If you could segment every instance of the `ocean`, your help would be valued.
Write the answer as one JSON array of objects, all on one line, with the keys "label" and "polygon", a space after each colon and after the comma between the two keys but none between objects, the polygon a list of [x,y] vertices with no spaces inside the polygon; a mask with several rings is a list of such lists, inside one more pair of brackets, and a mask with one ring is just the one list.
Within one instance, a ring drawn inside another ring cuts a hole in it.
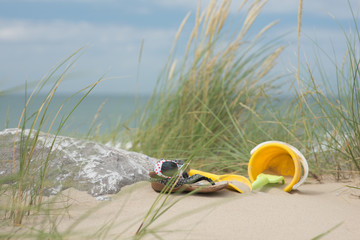
[{"label": "ocean", "polygon": [[[97,125],[100,133],[105,133],[111,131],[119,121],[124,122],[128,121],[128,127],[135,127],[135,122],[130,119],[136,111],[141,113],[150,96],[120,95],[89,95],[79,105],[70,116],[63,128],[60,134],[81,135],[86,134],[92,125],[94,131]],[[19,120],[25,104],[24,95],[16,94],[0,95],[0,131],[6,128],[14,128],[18,126]],[[70,95],[56,95],[52,100],[47,111],[48,116],[46,127],[41,130],[46,132],[61,105],[64,104],[52,128],[51,132],[55,132],[59,124],[62,117],[66,117],[78,101],[80,100],[81,96],[76,96],[69,99]],[[46,95],[39,95],[33,100],[31,105],[27,114],[28,117],[39,109]],[[30,128],[33,121],[31,120],[26,124],[26,128]],[[100,107],[101,109],[96,120],[93,125],[94,119]]]}]

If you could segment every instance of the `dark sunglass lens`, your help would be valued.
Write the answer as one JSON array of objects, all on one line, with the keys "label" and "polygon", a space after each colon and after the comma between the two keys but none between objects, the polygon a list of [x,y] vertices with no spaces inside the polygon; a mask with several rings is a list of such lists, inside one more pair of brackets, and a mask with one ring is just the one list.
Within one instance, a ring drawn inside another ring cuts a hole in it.
[{"label": "dark sunglass lens", "polygon": [[178,171],[178,165],[174,162],[163,162],[161,169],[161,173],[166,176],[171,177]]}]

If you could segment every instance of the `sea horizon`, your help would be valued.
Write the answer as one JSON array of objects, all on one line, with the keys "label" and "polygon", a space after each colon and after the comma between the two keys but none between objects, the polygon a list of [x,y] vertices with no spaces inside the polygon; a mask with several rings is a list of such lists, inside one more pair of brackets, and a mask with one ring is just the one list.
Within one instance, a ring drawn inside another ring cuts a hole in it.
[{"label": "sea horizon", "polygon": [[[83,100],[70,116],[61,132],[62,134],[81,135],[87,134],[90,128],[95,129],[101,134],[109,131],[116,126],[119,121],[125,123],[126,121],[128,125],[134,127],[130,119],[135,114],[136,110],[141,111],[150,97],[150,95],[121,94],[90,94]],[[0,130],[7,128],[17,128],[25,103],[25,94],[14,93],[0,96]],[[50,132],[56,131],[61,118],[66,116],[73,108],[77,102],[81,99],[82,95],[74,96],[70,99],[67,99],[73,94],[62,93],[54,95],[47,113],[51,115],[48,120],[47,126],[49,126],[61,105],[64,104]],[[27,114],[28,116],[38,110],[47,94],[40,94],[34,98]],[[32,119],[26,123],[26,129],[31,127]],[[47,131],[49,127],[45,127],[42,131]]]}]

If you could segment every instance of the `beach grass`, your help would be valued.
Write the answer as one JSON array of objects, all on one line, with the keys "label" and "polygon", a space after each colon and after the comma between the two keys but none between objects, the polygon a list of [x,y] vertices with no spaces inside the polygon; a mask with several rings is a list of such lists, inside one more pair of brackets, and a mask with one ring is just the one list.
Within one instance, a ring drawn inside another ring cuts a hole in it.
[{"label": "beach grass", "polygon": [[[234,157],[228,145],[242,138],[242,144],[236,147],[248,152],[255,142],[245,138],[238,127],[240,124],[242,130],[253,124],[250,119],[254,109],[266,104],[267,92],[274,87],[272,83],[278,76],[272,76],[269,72],[273,67],[278,56],[283,50],[283,46],[277,46],[276,41],[263,42],[262,37],[275,23],[267,25],[256,35],[247,36],[249,31],[266,1],[260,1],[249,6],[244,17],[240,18],[241,24],[236,23],[229,17],[230,5],[231,1],[222,1],[220,5],[214,0],[202,13],[199,7],[195,17],[195,25],[188,39],[185,52],[182,59],[174,58],[182,29],[189,16],[185,18],[175,38],[173,50],[170,54],[167,66],[161,75],[156,89],[143,114],[140,118],[138,128],[131,135],[133,145],[132,150],[143,152],[153,157],[163,158],[198,159],[191,164],[199,165],[206,160],[208,167],[213,161],[221,165],[219,171],[231,167],[224,164],[229,156]],[[234,161],[244,163],[248,158],[248,154],[244,156],[238,155]],[[235,31],[235,35],[229,29]]]},{"label": "beach grass", "polygon": [[[339,24],[339,28],[343,30],[346,48],[346,52],[340,57],[340,61],[336,55],[331,55],[315,43],[318,50],[318,55],[315,55],[316,62],[315,66],[310,64],[306,59],[302,72],[297,96],[306,140],[304,145],[308,155],[312,156],[313,163],[313,168],[321,174],[332,174],[338,179],[360,174],[360,151],[359,147],[360,131],[360,113],[359,109],[360,105],[360,98],[359,87],[360,79],[358,47],[360,39],[358,19],[350,5],[349,6],[353,19],[353,24],[352,31],[348,32]],[[327,65],[322,62],[326,59]]]},{"label": "beach grass", "polygon": [[[344,29],[345,43],[347,50],[340,63],[336,62],[337,57],[329,55],[314,43],[319,49],[318,55],[310,56],[316,59],[328,58],[333,66],[325,66],[334,70],[336,78],[336,83],[321,63],[310,67],[307,61],[302,62],[301,35],[302,7],[303,2],[299,0],[298,23],[298,57],[297,70],[291,75],[285,76],[288,81],[292,81],[293,97],[286,97],[275,91],[277,80],[284,76],[272,74],[271,70],[283,48],[277,41],[260,41],[262,35],[266,34],[275,23],[271,23],[254,37],[246,35],[266,1],[259,1],[250,6],[240,25],[230,26],[229,11],[229,1],[224,1],[218,5],[214,2],[203,12],[196,12],[194,28],[189,36],[183,58],[174,58],[175,52],[170,53],[168,63],[159,78],[158,85],[144,112],[139,118],[139,123],[136,130],[129,132],[133,150],[143,152],[151,156],[168,159],[190,159],[192,166],[221,173],[228,172],[236,172],[245,173],[250,155],[250,150],[259,143],[270,140],[284,141],[296,147],[308,158],[313,178],[323,174],[330,174],[338,179],[350,174],[359,174],[359,116],[359,57],[357,53],[359,38],[359,30],[357,24],[357,17],[353,12],[354,28],[350,36]],[[179,49],[177,40],[181,37],[182,29],[190,16],[186,16],[175,38],[173,50]],[[238,34],[229,36],[227,27]]]},{"label": "beach grass", "polygon": [[[15,137],[13,147],[13,175],[11,181],[6,178],[1,186],[1,191],[11,192],[11,200],[5,210],[5,218],[12,219],[14,225],[21,225],[24,216],[39,212],[42,207],[43,192],[49,183],[47,176],[48,169],[51,159],[51,153],[54,148],[55,141],[69,117],[76,108],[102,79],[100,79],[93,84],[74,94],[73,96],[83,93],[81,98],[68,112],[62,109],[67,107],[65,101],[56,112],[51,112],[49,107],[54,96],[59,86],[69,72],[83,49],[79,49],[59,64],[42,79],[35,87],[28,97],[27,90],[25,86],[25,99],[24,108],[20,117],[18,127],[18,131]],[[48,135],[55,128],[54,138],[49,143],[50,147],[48,152],[41,149],[42,144],[38,140],[42,130]],[[50,85],[47,93],[44,97],[40,106],[34,110],[33,105],[33,100],[38,97],[40,91]],[[61,115],[61,120],[57,126],[54,125],[55,120]],[[71,99],[71,95],[66,101]]]}]

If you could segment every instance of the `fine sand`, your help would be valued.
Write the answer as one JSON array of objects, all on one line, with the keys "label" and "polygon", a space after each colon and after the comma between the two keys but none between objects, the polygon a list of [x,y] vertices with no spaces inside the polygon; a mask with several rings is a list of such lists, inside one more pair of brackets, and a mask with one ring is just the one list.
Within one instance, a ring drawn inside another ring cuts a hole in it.
[{"label": "fine sand", "polygon": [[[359,182],[323,183],[308,182],[292,193],[283,192],[281,188],[275,187],[264,189],[260,191],[241,194],[227,189],[216,193],[206,194],[195,194],[184,198],[185,194],[172,194],[167,202],[172,203],[176,200],[180,200],[166,212],[150,225],[145,239],[155,239],[159,237],[166,239],[311,239],[321,234],[325,234],[322,239],[360,239],[360,190],[347,187],[345,185],[355,185]],[[58,231],[62,232],[70,229],[69,239],[88,239],[92,237],[96,239],[123,239],[132,238],[139,227],[149,209],[159,194],[153,190],[148,182],[141,182],[124,188],[119,194],[108,196],[108,200],[100,201],[85,192],[69,189],[63,192],[63,199],[68,207],[66,213],[57,217],[58,225]]]}]

